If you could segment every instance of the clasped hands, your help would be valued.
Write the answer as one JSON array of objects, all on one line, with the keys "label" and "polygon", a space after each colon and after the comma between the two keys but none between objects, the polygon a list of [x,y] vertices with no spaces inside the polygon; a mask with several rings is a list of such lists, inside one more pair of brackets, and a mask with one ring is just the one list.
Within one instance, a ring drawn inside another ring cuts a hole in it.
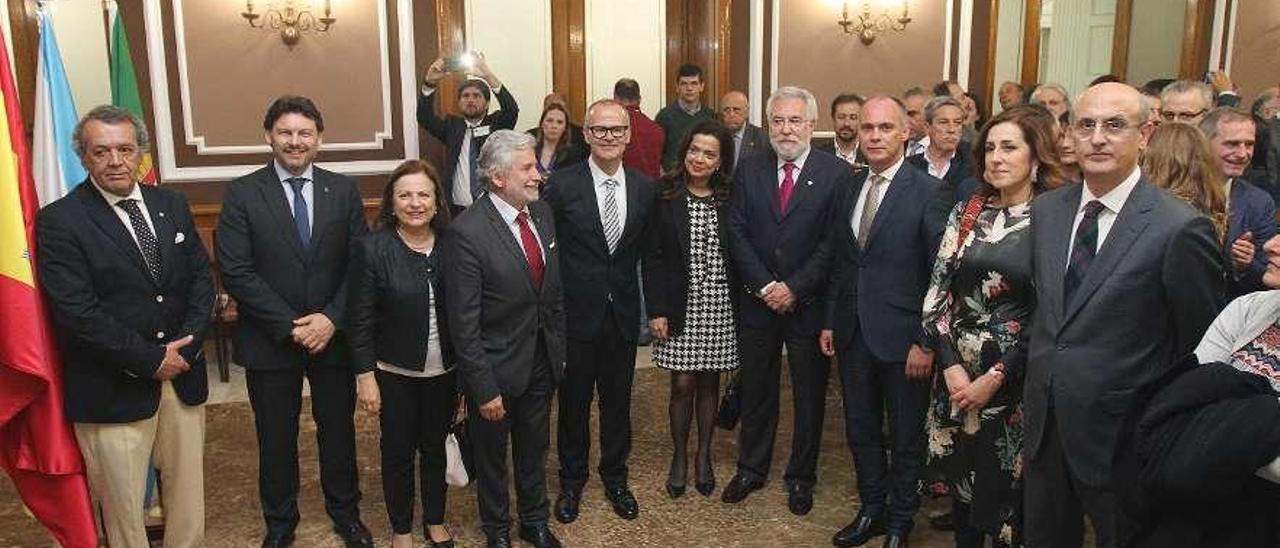
[{"label": "clasped hands", "polygon": [[796,298],[785,282],[777,281],[773,281],[765,287],[760,296],[760,297],[771,310],[778,314],[787,314],[794,310],[796,302]]},{"label": "clasped hands", "polygon": [[194,339],[194,335],[188,335],[180,339],[165,344],[165,353],[160,365],[153,374],[153,378],[159,381],[167,381],[191,369],[190,365],[179,352],[183,348],[192,343]]},{"label": "clasped hands", "polygon": [[291,332],[291,337],[293,341],[313,355],[322,352],[330,341],[335,331],[335,327],[331,320],[322,313],[312,313],[293,320],[294,327]]},{"label": "clasped hands", "polygon": [[962,364],[955,364],[945,369],[943,373],[953,410],[958,413],[963,412],[980,410],[986,406],[999,388],[1002,383],[990,374],[979,375],[976,379],[970,379],[968,372]]}]

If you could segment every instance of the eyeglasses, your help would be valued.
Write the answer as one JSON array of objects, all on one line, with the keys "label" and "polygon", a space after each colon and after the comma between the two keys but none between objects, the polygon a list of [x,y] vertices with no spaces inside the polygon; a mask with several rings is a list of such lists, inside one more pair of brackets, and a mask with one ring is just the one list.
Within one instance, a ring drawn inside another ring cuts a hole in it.
[{"label": "eyeglasses", "polygon": [[774,117],[770,119],[770,126],[778,128],[789,127],[792,129],[799,129],[805,126],[809,121],[803,118],[797,117],[788,118]]},{"label": "eyeglasses", "polygon": [[1071,126],[1077,138],[1084,138],[1091,137],[1100,126],[1102,133],[1108,137],[1114,137],[1122,134],[1133,126],[1131,123],[1122,117],[1116,117],[1101,121],[1089,118],[1084,118],[1076,120]]},{"label": "eyeglasses", "polygon": [[594,138],[599,139],[603,139],[610,135],[615,138],[621,138],[625,136],[629,130],[629,126],[589,126],[587,129]]},{"label": "eyeglasses", "polygon": [[1207,109],[1201,109],[1194,112],[1179,112],[1164,110],[1161,111],[1161,116],[1165,121],[1174,122],[1191,122],[1196,120],[1206,113]]}]

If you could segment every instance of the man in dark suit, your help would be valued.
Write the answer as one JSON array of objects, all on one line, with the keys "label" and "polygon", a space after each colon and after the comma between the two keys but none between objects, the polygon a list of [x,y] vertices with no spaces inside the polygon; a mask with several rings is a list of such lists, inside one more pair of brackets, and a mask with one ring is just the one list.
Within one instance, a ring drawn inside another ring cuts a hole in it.
[{"label": "man in dark suit", "polygon": [[254,411],[259,447],[259,492],[267,528],[263,546],[287,546],[299,521],[297,436],[304,375],[309,383],[320,454],[320,473],[327,512],[347,546],[373,546],[369,533],[359,518],[359,492],[354,440],[354,378],[349,366],[348,349],[339,330],[345,321],[348,250],[351,240],[367,231],[360,197],[354,179],[313,166],[325,125],[317,107],[304,96],[281,96],[268,108],[263,126],[274,157],[269,165],[230,182],[219,219],[215,243],[226,289],[239,306],[240,318],[233,336],[235,361],[245,367],[249,399]]},{"label": "man in dark suit", "polygon": [[203,450],[207,380],[202,346],[214,299],[208,259],[185,199],[175,191],[137,184],[135,173],[148,142],[145,126],[126,111],[108,105],[92,109],[76,127],[73,142],[89,177],[66,196],[44,207],[37,216],[38,266],[41,285],[52,312],[63,369],[66,413],[73,423],[94,500],[101,504],[101,523],[111,546],[146,546],[143,488],[151,461],[160,469],[166,510],[166,546],[199,546],[204,533]]},{"label": "man in dark suit", "polygon": [[510,547],[507,466],[507,439],[511,439],[521,538],[540,548],[561,546],[549,528],[544,466],[549,440],[549,402],[564,371],[565,355],[563,292],[555,227],[550,207],[538,200],[542,179],[537,169],[532,136],[500,129],[486,143],[478,160],[490,194],[454,220],[445,239],[446,303],[450,329],[467,404],[476,469],[479,512],[488,547]]},{"label": "man in dark suit", "polygon": [[1041,195],[1032,203],[1034,264],[1037,305],[1032,323],[1024,393],[1026,540],[1028,546],[1081,546],[1083,515],[1088,514],[1099,547],[1116,545],[1116,500],[1111,469],[1121,422],[1139,388],[1193,349],[1223,304],[1223,258],[1210,221],[1175,197],[1149,184],[1136,165],[1145,143],[1149,112],[1136,89],[1121,83],[1103,83],[1087,89],[1075,103],[1069,138],[1074,138],[1084,180]]},{"label": "man in dark suit", "polygon": [[929,138],[928,143],[923,153],[908,157],[907,162],[917,169],[943,181],[944,187],[952,196],[952,205],[966,198],[976,186],[976,181],[965,181],[972,177],[971,159],[971,145],[961,139],[966,113],[958,100],[948,96],[939,96],[930,100],[925,106],[926,131]]},{"label": "man in dark suit", "polygon": [[[826,356],[838,355],[848,443],[853,453],[861,507],[855,519],[832,538],[836,546],[858,546],[887,531],[886,547],[905,547],[919,503],[917,484],[922,480],[926,455],[924,432],[926,399],[933,355],[922,331],[921,312],[936,251],[951,205],[940,181],[909,164],[904,157],[909,120],[904,106],[894,98],[880,96],[867,100],[858,132],[869,166],[854,185],[844,190],[838,202],[831,245],[835,258],[832,277],[827,286],[824,324],[818,345]],[[888,410],[889,444],[883,432]]]},{"label": "man in dark suit", "polygon": [[[426,131],[446,146],[445,163],[442,175],[448,202],[455,214],[471,204],[483,191],[478,168],[478,155],[487,137],[496,130],[514,128],[519,116],[519,107],[512,95],[491,71],[482,55],[472,53],[472,66],[458,67],[459,71],[474,72],[479,78],[465,79],[458,86],[458,108],[463,116],[449,115],[442,117],[436,111],[437,87],[447,74],[444,60],[438,58],[427,69],[417,108],[417,119]],[[490,97],[495,93],[500,109],[490,114],[489,109]]]},{"label": "man in dark suit", "polygon": [[742,91],[733,90],[727,93],[722,97],[720,105],[720,121],[732,132],[734,139],[734,168],[742,164],[742,159],[769,150],[769,143],[767,134],[759,126],[749,123],[748,118],[750,112],[748,98]]},{"label": "man in dark suit", "polygon": [[1210,111],[1198,126],[1208,139],[1218,168],[1223,176],[1226,187],[1229,220],[1226,241],[1228,254],[1231,260],[1228,278],[1227,295],[1229,299],[1247,293],[1269,289],[1261,281],[1267,265],[1266,255],[1262,251],[1263,246],[1276,232],[1276,207],[1273,198],[1265,191],[1243,178],[1252,163],[1255,150],[1257,130],[1254,119],[1249,113],[1230,107],[1217,107]]},{"label": "man in dark suit", "polygon": [[858,147],[858,129],[861,113],[865,100],[859,94],[849,92],[840,94],[833,99],[831,106],[831,114],[833,125],[834,137],[830,143],[817,146],[816,148],[834,155],[857,169],[865,169],[866,165],[865,153]]},{"label": "man in dark suit", "polygon": [[635,519],[640,509],[628,485],[627,459],[631,448],[630,410],[640,312],[639,286],[636,274],[640,248],[647,232],[656,192],[653,181],[637,170],[623,167],[622,160],[629,138],[628,111],[614,100],[600,100],[587,109],[585,137],[592,151],[587,161],[552,174],[542,199],[552,208],[561,247],[562,274],[565,284],[576,289],[566,294],[564,301],[566,313],[575,319],[568,327],[566,375],[560,388],[557,439],[560,467],[561,491],[555,506],[556,519],[568,524],[578,517],[581,492],[588,478],[591,403],[595,392],[599,392],[600,457],[599,472],[615,514],[625,519]]},{"label": "man in dark suit", "polygon": [[770,468],[778,418],[780,355],[785,344],[792,383],[795,422],[790,459],[785,475],[790,512],[801,516],[811,511],[830,363],[819,355],[816,342],[822,314],[822,295],[832,251],[827,237],[839,188],[852,184],[852,171],[841,160],[809,146],[817,113],[817,102],[807,89],[783,86],[774,92],[767,105],[772,150],[749,158],[734,175],[728,225],[730,254],[746,292],[740,309],[741,389],[742,422],[737,470],[721,494],[723,502],[736,503],[763,486]]}]

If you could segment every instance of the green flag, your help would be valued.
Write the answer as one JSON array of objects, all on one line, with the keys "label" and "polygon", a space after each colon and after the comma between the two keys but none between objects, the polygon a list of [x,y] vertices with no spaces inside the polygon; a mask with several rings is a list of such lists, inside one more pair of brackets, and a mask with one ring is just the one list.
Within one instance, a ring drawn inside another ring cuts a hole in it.
[{"label": "green flag", "polygon": [[[124,25],[121,11],[116,7],[112,20],[110,37],[109,70],[113,105],[131,113],[140,120],[144,120],[142,101],[139,93],[135,70],[130,54],[128,38]],[[158,182],[150,152],[145,152],[138,166],[137,180],[145,184],[154,185]]]}]

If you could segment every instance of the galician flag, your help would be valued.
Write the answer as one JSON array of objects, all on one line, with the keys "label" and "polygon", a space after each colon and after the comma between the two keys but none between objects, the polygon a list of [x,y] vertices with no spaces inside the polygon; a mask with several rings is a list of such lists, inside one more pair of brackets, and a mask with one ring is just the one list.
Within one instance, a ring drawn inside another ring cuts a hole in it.
[{"label": "galician flag", "polygon": [[0,110],[0,304],[0,413],[0,467],[8,473],[23,502],[63,547],[92,548],[98,544],[81,457],[71,426],[64,416],[61,370],[35,275],[33,258],[35,254],[34,227],[38,205],[16,87],[2,36],[0,40],[0,90],[3,94],[3,106]]},{"label": "galician flag", "polygon": [[78,116],[54,32],[50,11],[42,9],[39,13],[39,54],[36,83],[33,142],[34,177],[40,206],[44,206],[60,198],[86,179],[87,174],[73,148],[72,137]]},{"label": "galician flag", "polygon": [[[135,70],[131,57],[129,44],[121,13],[114,1],[110,3],[111,23],[109,61],[112,98],[113,105],[128,111],[140,120],[144,120],[142,102],[138,88]],[[151,153],[149,151],[143,153],[135,178],[143,184],[154,185],[158,183]]]}]

